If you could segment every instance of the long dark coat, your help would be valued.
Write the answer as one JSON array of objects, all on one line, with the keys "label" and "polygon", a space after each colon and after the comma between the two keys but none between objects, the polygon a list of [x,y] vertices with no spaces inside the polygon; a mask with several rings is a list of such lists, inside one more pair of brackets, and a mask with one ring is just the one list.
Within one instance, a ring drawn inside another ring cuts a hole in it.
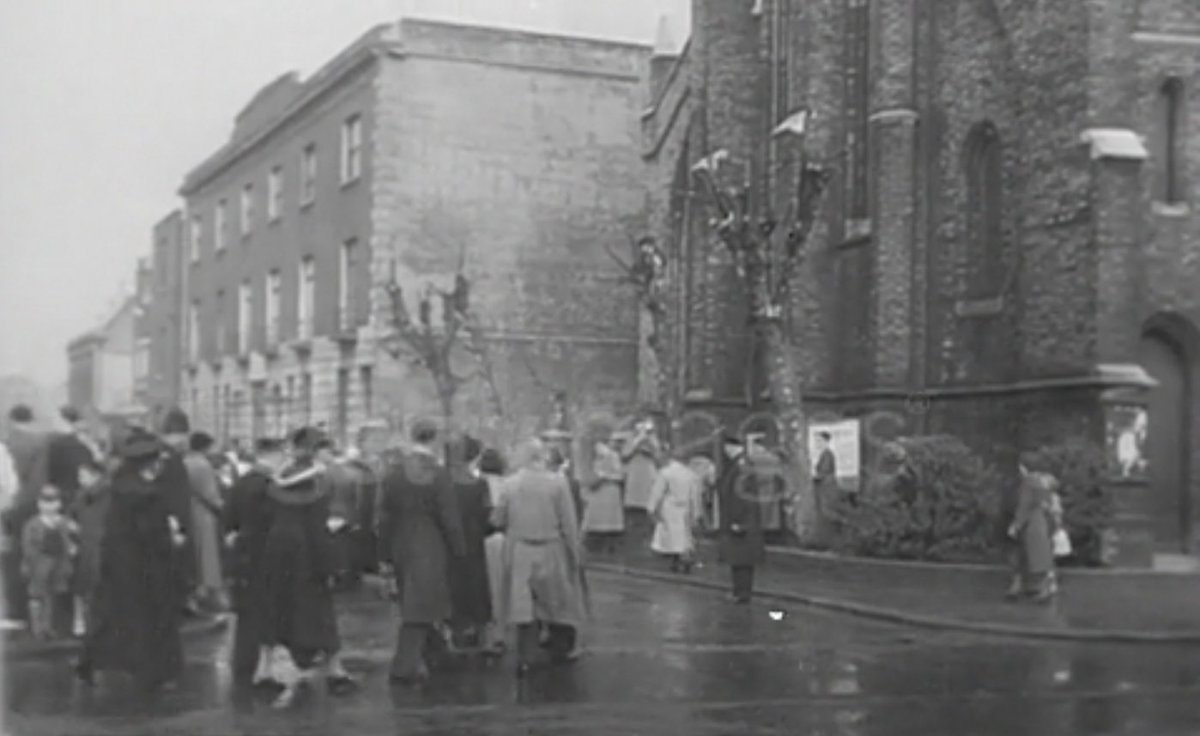
[{"label": "long dark coat", "polygon": [[405,624],[429,624],[449,619],[452,611],[449,581],[450,557],[464,557],[466,552],[461,520],[452,485],[447,472],[434,455],[427,451],[418,450],[408,454],[388,469],[382,483],[379,513],[379,534],[381,550],[393,563],[400,600],[400,617]]},{"label": "long dark coat", "polygon": [[192,496],[190,482],[182,454],[172,450],[166,454],[160,474],[159,483],[166,495],[168,513],[175,517],[185,537],[184,547],[173,549],[174,561],[179,577],[176,587],[180,605],[186,600],[197,577],[197,568],[194,550],[195,546],[192,531]]},{"label": "long dark coat", "polygon": [[256,467],[234,482],[224,509],[224,526],[227,532],[236,532],[229,571],[233,582],[233,603],[237,618],[233,657],[234,672],[240,676],[252,673],[257,663],[258,647],[264,644],[261,619],[263,609],[262,555],[270,525],[270,501],[268,491],[272,481],[267,471]]},{"label": "long dark coat", "polygon": [[480,626],[492,620],[491,599],[484,541],[490,529],[491,506],[490,501],[490,490],[486,480],[467,476],[455,478],[453,484],[461,520],[466,555],[451,562],[451,582],[453,613],[452,618],[455,623],[466,626]]},{"label": "long dark coat", "polygon": [[717,481],[720,515],[719,559],[722,563],[732,566],[753,566],[765,561],[765,546],[762,524],[762,511],[757,500],[757,481],[743,456],[733,461],[726,460]]},{"label": "long dark coat", "polygon": [[262,635],[264,644],[285,646],[291,650],[335,652],[340,648],[330,578],[335,571],[335,556],[328,527],[330,498],[320,469],[317,465],[287,468],[267,489],[270,525],[264,540],[261,561],[262,589]]},{"label": "long dark coat", "polygon": [[180,619],[169,525],[167,496],[160,482],[146,480],[129,464],[117,470],[110,486],[109,505],[101,545],[99,582],[94,596],[92,627],[86,642],[86,658],[97,670],[119,670],[133,673],[143,685],[153,686],[178,677],[182,666],[182,647],[179,631]]},{"label": "long dark coat", "polygon": [[79,547],[74,584],[76,594],[86,597],[91,595],[98,583],[100,577],[102,546],[105,525],[112,496],[108,481],[100,481],[94,487],[82,489],[76,494],[70,513],[79,525]]}]

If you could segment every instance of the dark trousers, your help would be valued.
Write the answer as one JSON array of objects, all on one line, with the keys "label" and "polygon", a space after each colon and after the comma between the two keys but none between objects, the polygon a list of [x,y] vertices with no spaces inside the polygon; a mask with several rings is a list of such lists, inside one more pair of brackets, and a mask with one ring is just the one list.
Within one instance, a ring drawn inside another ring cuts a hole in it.
[{"label": "dark trousers", "polygon": [[445,643],[440,634],[432,624],[415,624],[401,624],[398,634],[396,647],[389,672],[391,678],[404,680],[420,678],[428,676],[432,660],[443,652]]},{"label": "dark trousers", "polygon": [[552,623],[541,626],[535,623],[517,625],[517,648],[519,663],[525,665],[543,664],[548,654],[550,661],[563,661],[573,651],[576,645],[577,632],[573,626]]},{"label": "dark trousers", "polygon": [[232,656],[232,669],[235,680],[241,682],[249,681],[253,676],[258,664],[259,652],[262,641],[260,627],[253,616],[241,611],[237,617],[235,628]]},{"label": "dark trousers", "polygon": [[740,600],[748,600],[752,597],[755,570],[753,566],[731,566],[731,572],[732,594],[735,599]]}]

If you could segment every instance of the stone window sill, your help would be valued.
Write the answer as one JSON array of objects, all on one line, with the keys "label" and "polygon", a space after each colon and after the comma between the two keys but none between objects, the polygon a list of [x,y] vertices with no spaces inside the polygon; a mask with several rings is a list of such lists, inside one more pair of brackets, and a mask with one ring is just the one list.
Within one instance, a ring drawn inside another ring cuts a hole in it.
[{"label": "stone window sill", "polygon": [[999,315],[1004,311],[1005,303],[1003,296],[991,298],[962,299],[955,303],[955,315],[961,318],[986,317]]},{"label": "stone window sill", "polygon": [[871,218],[847,218],[844,222],[844,241],[848,242],[866,239],[872,235],[873,225]]},{"label": "stone window sill", "polygon": [[1164,217],[1187,217],[1190,213],[1190,206],[1185,203],[1169,203],[1155,200],[1152,204],[1152,212],[1156,215]]}]

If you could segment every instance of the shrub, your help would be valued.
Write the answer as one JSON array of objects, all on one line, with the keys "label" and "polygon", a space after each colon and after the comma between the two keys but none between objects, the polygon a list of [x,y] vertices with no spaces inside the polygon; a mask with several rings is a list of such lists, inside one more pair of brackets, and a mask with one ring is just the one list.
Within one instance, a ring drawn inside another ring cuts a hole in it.
[{"label": "shrub", "polygon": [[1037,453],[1042,466],[1060,482],[1059,493],[1063,503],[1064,523],[1072,542],[1073,554],[1063,563],[1098,567],[1104,563],[1104,535],[1111,528],[1115,511],[1111,491],[1104,485],[1105,458],[1102,450],[1097,446],[1082,440],[1069,440],[1058,444],[1040,447]]},{"label": "shrub", "polygon": [[844,494],[823,503],[834,527],[834,549],[845,553],[869,557],[952,562],[992,560],[999,547],[1000,479],[996,472],[955,437],[939,435],[898,440],[885,454],[886,468],[855,497]]}]

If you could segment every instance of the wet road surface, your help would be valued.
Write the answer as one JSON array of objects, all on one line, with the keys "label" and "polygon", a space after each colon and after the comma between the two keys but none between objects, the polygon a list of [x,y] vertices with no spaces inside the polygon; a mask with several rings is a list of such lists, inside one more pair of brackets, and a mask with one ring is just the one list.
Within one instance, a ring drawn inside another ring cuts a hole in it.
[{"label": "wet road surface", "polygon": [[342,628],[348,666],[363,678],[363,690],[340,700],[315,692],[289,712],[273,712],[267,699],[232,692],[226,660],[227,634],[188,644],[188,668],[178,691],[142,701],[120,677],[102,678],[94,690],[76,683],[64,659],[12,663],[6,671],[7,734],[194,736],[202,734],[479,734],[652,734],[656,735],[754,734],[863,736],[1029,734],[1118,734],[1164,736],[1200,733],[1200,647],[1024,641],[907,629],[795,607],[773,618],[770,605],[734,606],[711,592],[593,573],[591,583],[596,621],[586,636],[588,654],[577,664],[516,679],[511,657],[492,667],[474,663],[463,671],[441,674],[423,691],[389,687],[386,674],[394,633],[390,606],[363,598],[343,604]]}]

